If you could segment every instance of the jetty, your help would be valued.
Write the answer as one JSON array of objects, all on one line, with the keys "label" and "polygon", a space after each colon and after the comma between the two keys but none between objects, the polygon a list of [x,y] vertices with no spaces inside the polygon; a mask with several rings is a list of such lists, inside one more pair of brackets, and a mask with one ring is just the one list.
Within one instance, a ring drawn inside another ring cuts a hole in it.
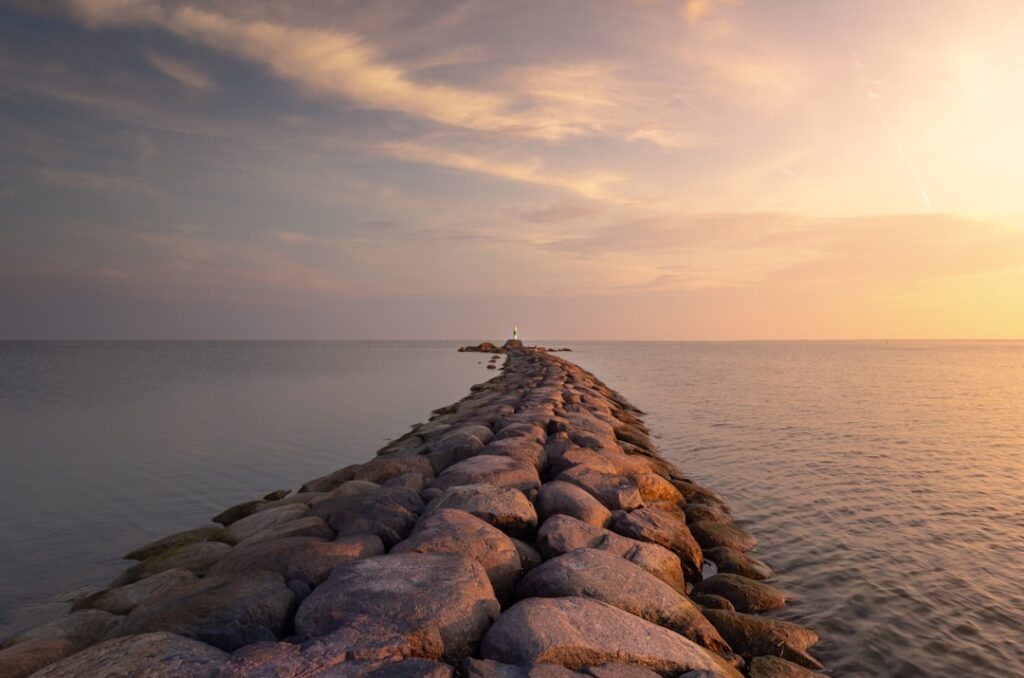
[{"label": "jetty", "polygon": [[518,339],[499,348],[492,343],[470,348],[505,358],[497,375],[378,451],[375,457],[310,480],[296,491],[279,490],[224,510],[207,525],[168,536],[126,554],[133,563],[107,588],[76,602],[67,616],[6,640],[0,647],[0,676],[74,677],[83,676],[351,677],[598,678],[820,676],[821,665],[808,651],[820,639],[812,629],[763,615],[787,603],[787,594],[771,584],[772,570],[752,555],[756,538],[738,526],[723,497],[700,485],[659,454],[639,410],[584,369],[542,348],[524,347]]}]

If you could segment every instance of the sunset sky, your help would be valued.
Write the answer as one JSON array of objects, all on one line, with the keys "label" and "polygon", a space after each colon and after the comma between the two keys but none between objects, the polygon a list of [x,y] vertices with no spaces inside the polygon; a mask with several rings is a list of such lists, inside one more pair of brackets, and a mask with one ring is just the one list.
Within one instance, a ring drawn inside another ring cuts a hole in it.
[{"label": "sunset sky", "polygon": [[0,338],[294,338],[501,339],[516,321],[527,339],[1024,338],[1024,5],[1020,1],[688,0],[373,2],[246,0],[71,0],[46,4],[22,0],[0,7]]}]

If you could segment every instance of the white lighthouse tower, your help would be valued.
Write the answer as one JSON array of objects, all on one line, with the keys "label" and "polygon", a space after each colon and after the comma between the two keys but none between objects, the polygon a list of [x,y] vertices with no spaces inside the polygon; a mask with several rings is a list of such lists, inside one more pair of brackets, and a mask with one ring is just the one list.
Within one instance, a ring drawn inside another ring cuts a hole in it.
[{"label": "white lighthouse tower", "polygon": [[518,332],[518,325],[514,325],[512,338],[513,340],[517,340],[519,339]]}]

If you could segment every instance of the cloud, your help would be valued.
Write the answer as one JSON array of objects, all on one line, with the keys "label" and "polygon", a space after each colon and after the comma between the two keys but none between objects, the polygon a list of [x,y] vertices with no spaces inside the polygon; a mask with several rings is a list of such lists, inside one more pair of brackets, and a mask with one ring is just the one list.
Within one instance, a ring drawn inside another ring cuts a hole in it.
[{"label": "cloud", "polygon": [[165,75],[192,89],[207,90],[213,87],[213,82],[209,77],[196,67],[187,63],[160,53],[148,52],[146,56],[147,61],[156,69]]}]

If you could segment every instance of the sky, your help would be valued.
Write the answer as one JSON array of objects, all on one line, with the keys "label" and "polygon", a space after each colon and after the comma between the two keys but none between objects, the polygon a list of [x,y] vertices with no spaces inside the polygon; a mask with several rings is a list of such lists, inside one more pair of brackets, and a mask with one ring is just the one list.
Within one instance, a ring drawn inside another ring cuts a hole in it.
[{"label": "sky", "polygon": [[8,0],[0,4],[0,339],[503,339],[517,322],[525,339],[679,340],[931,338],[1024,338],[1024,6],[1017,0],[832,0],[436,0],[389,2],[242,0]]}]

